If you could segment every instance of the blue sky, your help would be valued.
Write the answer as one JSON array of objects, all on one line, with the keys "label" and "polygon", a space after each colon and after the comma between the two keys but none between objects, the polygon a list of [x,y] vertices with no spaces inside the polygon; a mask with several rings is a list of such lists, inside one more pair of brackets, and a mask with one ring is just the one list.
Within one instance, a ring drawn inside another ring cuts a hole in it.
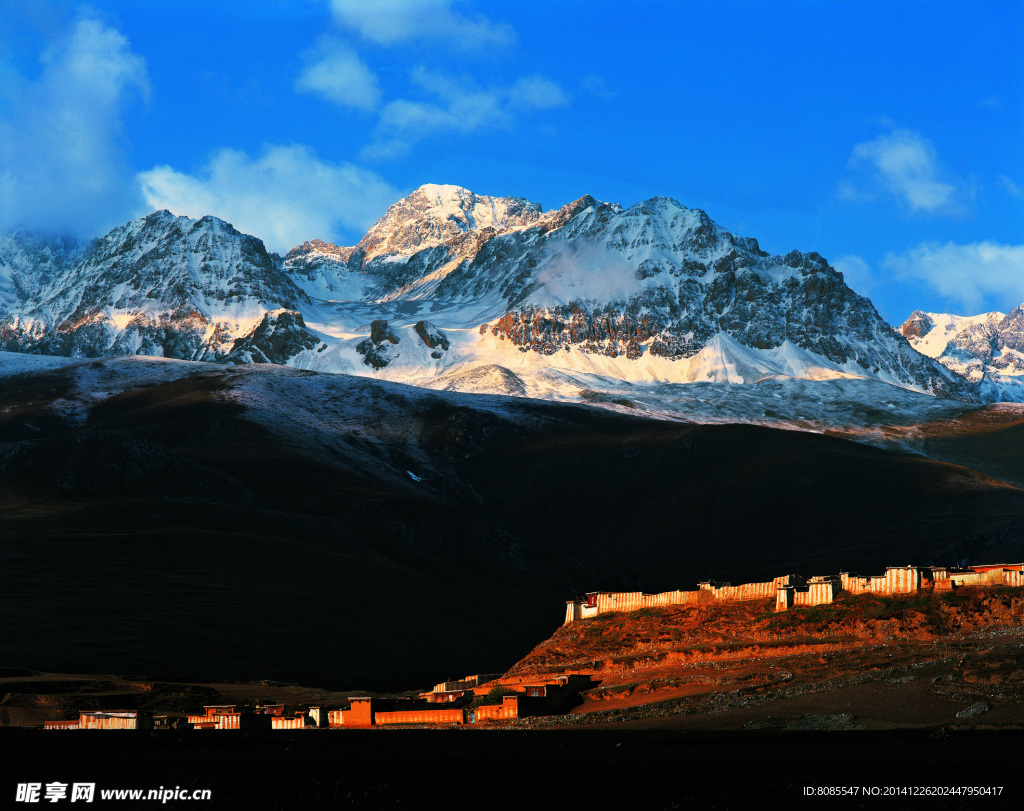
[{"label": "blue sky", "polygon": [[0,0],[0,228],[27,227],[94,235],[158,207],[195,217],[211,212],[282,251],[313,237],[350,245],[393,202],[422,183],[453,183],[482,194],[522,196],[551,209],[586,194],[626,206],[655,195],[671,196],[778,254],[794,248],[821,253],[894,324],[915,308],[970,314],[1024,303],[1024,2],[566,2],[497,2],[298,0],[165,0],[78,3]]}]

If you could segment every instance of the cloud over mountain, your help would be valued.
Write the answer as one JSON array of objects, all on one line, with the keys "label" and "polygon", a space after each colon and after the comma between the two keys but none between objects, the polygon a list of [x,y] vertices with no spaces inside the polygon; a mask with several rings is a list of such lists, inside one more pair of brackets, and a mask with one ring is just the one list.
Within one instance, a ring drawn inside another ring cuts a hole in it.
[{"label": "cloud over mountain", "polygon": [[955,215],[964,213],[966,201],[970,198],[970,189],[962,182],[952,177],[942,168],[934,145],[920,134],[904,129],[898,129],[854,146],[848,165],[857,174],[857,179],[843,184],[839,194],[850,199],[868,199],[881,195],[892,196],[911,211],[939,215]]},{"label": "cloud over mountain", "polygon": [[343,41],[333,38],[326,37],[321,39],[316,48],[307,55],[307,64],[296,80],[296,89],[302,92],[317,93],[338,104],[364,110],[374,110],[381,101],[381,90],[376,76],[362,60],[353,48]]},{"label": "cloud over mountain", "polygon": [[117,223],[132,212],[139,203],[126,157],[129,148],[123,137],[123,114],[130,103],[148,96],[150,89],[145,60],[131,49],[130,43],[120,32],[91,16],[82,16],[40,55],[42,70],[38,77],[29,80],[5,66],[0,89],[0,228],[24,227],[90,236]]},{"label": "cloud over mountain", "polygon": [[300,242],[323,235],[338,238],[347,231],[362,231],[377,218],[397,195],[395,191],[383,178],[368,170],[347,163],[339,164],[321,160],[308,145],[266,145],[259,156],[253,157],[242,151],[226,148],[220,149],[198,173],[190,174],[163,165],[138,174],[147,206],[151,209],[168,209],[176,214],[198,218],[211,213],[229,221],[244,232],[259,234],[270,249],[283,253]]},{"label": "cloud over mountain", "polygon": [[922,281],[955,304],[959,304],[964,314],[974,314],[982,310],[987,302],[996,302],[999,309],[1010,310],[1024,300],[1024,245],[1009,245],[986,240],[969,244],[927,242],[901,254],[888,253],[882,263],[883,270],[897,278]]},{"label": "cloud over mountain", "polygon": [[568,99],[556,83],[539,75],[522,77],[510,86],[480,86],[469,76],[452,76],[420,66],[411,71],[411,88],[419,98],[400,98],[387,103],[381,111],[373,140],[362,152],[368,158],[386,158],[404,155],[415,143],[439,133],[466,133],[488,128],[510,128],[520,116],[565,105]]}]

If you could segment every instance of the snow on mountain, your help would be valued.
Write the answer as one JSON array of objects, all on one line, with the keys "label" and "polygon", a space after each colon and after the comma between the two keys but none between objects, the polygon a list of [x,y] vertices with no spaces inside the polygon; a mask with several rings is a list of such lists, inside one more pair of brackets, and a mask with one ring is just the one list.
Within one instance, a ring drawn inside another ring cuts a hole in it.
[{"label": "snow on mountain", "polygon": [[6,314],[19,312],[23,304],[37,294],[65,270],[80,259],[84,249],[76,240],[69,238],[55,238],[20,232],[0,235],[0,319]]},{"label": "snow on mountain", "polygon": [[520,198],[479,196],[458,186],[429,184],[423,186],[390,207],[381,219],[371,227],[355,247],[341,247],[314,239],[288,252],[284,264],[296,278],[296,282],[312,297],[330,300],[357,300],[423,297],[432,291],[433,285],[462,260],[473,256],[482,244],[493,236],[532,225],[541,218],[540,206]]},{"label": "snow on mountain", "polygon": [[[434,211],[416,192],[417,204],[398,203],[372,230],[375,242],[409,251],[361,261],[357,249],[348,260],[349,273],[357,267],[382,279],[376,308],[339,302],[316,323],[316,329],[343,339],[354,333],[365,335],[369,321],[380,317],[403,329],[425,316],[455,333],[453,350],[441,362],[413,368],[394,351],[388,363],[374,366],[380,376],[427,384],[423,378],[445,373],[454,361],[516,368],[515,352],[544,356],[543,365],[586,371],[600,368],[624,379],[685,381],[725,375],[717,348],[724,340],[743,347],[752,371],[734,374],[739,380],[777,374],[804,376],[867,376],[932,393],[969,399],[974,395],[966,381],[917,353],[883,321],[869,301],[853,292],[820,255],[793,252],[784,257],[768,256],[754,240],[729,234],[701,211],[689,209],[668,198],[654,198],[626,209],[588,196],[500,233],[472,229],[466,216],[455,237],[441,242],[402,241],[407,233],[433,233]],[[784,371],[779,371],[779,351],[791,355]],[[425,216],[429,225],[419,228],[409,212]],[[325,355],[316,362],[322,368],[330,356]]]},{"label": "snow on mountain", "polygon": [[390,207],[383,217],[369,229],[359,244],[367,262],[377,256],[390,254],[409,255],[435,246],[457,244],[463,235],[473,232],[502,233],[534,223],[541,215],[540,206],[520,198],[498,198],[478,196],[466,189],[455,186],[426,184]]},{"label": "snow on mountain", "polygon": [[217,360],[229,354],[235,340],[255,331],[269,311],[294,308],[310,299],[281,267],[279,259],[268,254],[260,240],[237,232],[231,225],[211,216],[195,220],[161,211],[125,224],[92,243],[78,262],[65,265],[24,302],[16,318],[8,318],[0,333],[2,348],[75,356],[134,354]]},{"label": "snow on mountain", "polygon": [[[754,240],[734,236],[712,222],[703,212],[690,210],[667,198],[655,198],[625,210],[594,202],[583,208],[562,227],[523,246],[515,263],[519,274],[504,273],[510,307],[490,330],[526,351],[552,354],[576,344],[588,352],[640,361],[651,356],[680,360],[696,356],[720,333],[755,351],[775,350],[788,342],[817,356],[816,366],[832,367],[846,374],[866,375],[943,395],[969,396],[964,382],[912,351],[885,323],[868,300],[854,293],[820,255],[793,252],[783,257],[767,255]],[[452,273],[445,282],[455,285],[473,274],[474,266]],[[553,278],[560,285],[556,295],[546,289]],[[569,284],[576,289],[569,301],[563,292]],[[502,239],[525,239],[529,231]]]},{"label": "snow on mountain", "polygon": [[284,263],[296,285],[311,298],[342,301],[367,299],[371,297],[379,281],[373,277],[358,270],[349,271],[348,262],[358,249],[354,247],[341,247],[315,239],[294,248],[286,255]]},{"label": "snow on mountain", "polygon": [[77,262],[65,263],[30,291],[22,284],[0,326],[0,349],[67,355],[142,354],[237,363],[272,362],[303,369],[365,375],[437,389],[453,388],[537,396],[563,374],[646,384],[705,383],[752,384],[772,378],[827,379],[868,378],[931,394],[968,400],[978,397],[967,380],[914,349],[816,253],[769,256],[755,240],[730,234],[702,212],[661,196],[624,208],[586,196],[548,213],[524,199],[480,196],[455,186],[426,185],[394,204],[354,247],[341,247],[313,239],[282,258],[267,253],[262,242],[211,216],[196,221],[161,211],[122,226],[94,243]]},{"label": "snow on mountain", "polygon": [[993,312],[969,317],[915,311],[899,329],[915,349],[963,376],[976,385],[984,400],[1024,402],[1024,304],[1007,313]]}]

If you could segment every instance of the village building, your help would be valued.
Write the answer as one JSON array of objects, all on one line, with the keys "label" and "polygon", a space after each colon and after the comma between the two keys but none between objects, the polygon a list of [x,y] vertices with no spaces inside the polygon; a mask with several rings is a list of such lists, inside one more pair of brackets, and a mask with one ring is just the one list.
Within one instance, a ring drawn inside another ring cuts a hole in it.
[{"label": "village building", "polygon": [[[594,682],[590,674],[571,674],[532,684],[505,684],[495,681],[496,676],[488,675],[469,677],[458,682],[444,682],[436,685],[433,691],[422,694],[419,700],[405,698],[391,699],[362,696],[349,698],[349,710],[333,710],[327,713],[329,726],[353,729],[405,724],[462,725],[493,721],[506,721],[525,717],[555,714],[569,709],[582,691],[593,686]],[[495,704],[480,704],[479,699],[495,687],[507,691]],[[446,697],[454,692],[464,692],[457,701]],[[441,701],[430,696],[442,696]]]},{"label": "village building", "polygon": [[75,729],[133,730],[154,729],[152,714],[141,711],[81,711],[77,721],[53,721],[44,723],[44,729],[66,730]]},{"label": "village building", "polygon": [[248,708],[239,708],[236,704],[214,705],[205,705],[203,715],[187,715],[187,722],[192,729],[243,729],[247,730],[270,729],[300,729],[313,724],[306,714],[300,714],[290,717],[284,715],[285,708],[284,704],[271,704],[258,701],[255,706]]},{"label": "village building", "polygon": [[419,694],[420,698],[432,703],[454,704],[459,703],[468,703],[474,696],[477,688],[498,678],[502,674],[478,674],[463,677],[463,679],[443,682],[438,684],[430,691]]},{"label": "village building", "polygon": [[719,584],[714,581],[700,582],[696,590],[649,594],[641,592],[588,592],[584,597],[567,602],[564,624],[614,611],[624,611],[716,601],[736,601],[775,598],[777,611],[785,611],[795,607],[831,604],[842,591],[852,594],[873,594],[887,596],[915,593],[924,590],[949,590],[967,586],[991,585],[1024,586],[1024,563],[977,564],[960,570],[938,566],[921,567],[912,565],[888,567],[883,575],[864,576],[843,572],[836,575],[815,576],[807,579],[795,574],[784,575],[769,581],[732,586],[728,583]]},{"label": "village building", "polygon": [[[347,709],[329,710],[314,705],[307,712],[286,716],[284,705],[259,702],[254,707],[241,707],[235,704],[204,705],[202,714],[153,716],[145,711],[81,711],[77,720],[51,721],[44,724],[46,730],[102,729],[221,729],[254,730],[336,728],[357,729],[406,724],[458,725],[500,721],[565,712],[594,683],[590,674],[569,674],[531,684],[498,681],[496,674],[482,674],[440,683],[418,697],[387,698],[352,696]],[[831,604],[839,594],[905,595],[925,591],[949,591],[963,587],[1000,585],[1024,588],[1024,563],[993,563],[957,569],[939,566],[888,566],[883,574],[864,576],[849,572],[805,578],[796,574],[783,575],[770,581],[738,585],[708,581],[699,583],[696,590],[648,594],[641,592],[589,592],[582,598],[567,602],[565,624],[609,612],[678,605],[774,598],[777,612],[799,607]],[[505,692],[491,703],[482,703],[481,698],[496,687]]]}]

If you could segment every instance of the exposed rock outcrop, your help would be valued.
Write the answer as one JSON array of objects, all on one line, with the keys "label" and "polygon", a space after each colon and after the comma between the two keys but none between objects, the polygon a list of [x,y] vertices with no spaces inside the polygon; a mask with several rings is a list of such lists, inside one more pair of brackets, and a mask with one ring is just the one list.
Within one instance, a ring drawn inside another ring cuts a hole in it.
[{"label": "exposed rock outcrop", "polygon": [[363,356],[363,363],[375,369],[385,368],[397,355],[397,351],[391,348],[399,344],[400,338],[388,324],[387,320],[379,319],[371,322],[371,335],[356,346],[356,351]]},{"label": "exposed rock outcrop", "polygon": [[259,324],[248,334],[236,340],[231,351],[223,360],[233,363],[269,363],[284,364],[303,351],[325,346],[321,339],[310,332],[306,326],[300,313],[296,311],[283,309],[266,314]]}]

